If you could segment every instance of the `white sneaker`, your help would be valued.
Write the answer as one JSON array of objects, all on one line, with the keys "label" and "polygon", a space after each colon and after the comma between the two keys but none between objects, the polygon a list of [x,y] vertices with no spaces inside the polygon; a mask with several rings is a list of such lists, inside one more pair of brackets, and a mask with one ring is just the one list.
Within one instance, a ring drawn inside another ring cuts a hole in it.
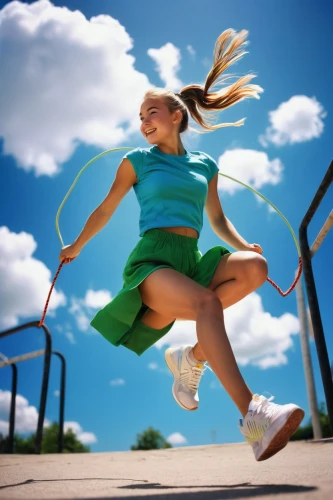
[{"label": "white sneaker", "polygon": [[191,411],[196,410],[199,404],[198,387],[202,376],[207,366],[203,362],[193,366],[188,360],[188,354],[192,347],[193,346],[184,346],[186,347],[174,348],[168,348],[165,352],[165,360],[168,367],[174,376],[174,382],[172,388],[172,393],[174,398],[181,408]]},{"label": "white sneaker", "polygon": [[256,461],[262,461],[268,459],[286,446],[290,438],[298,428],[304,416],[304,412],[301,408],[294,404],[279,405],[271,403],[272,397],[268,399],[263,396],[254,395],[249,407],[248,412],[242,421],[241,418],[239,428],[243,435],[252,447]]}]

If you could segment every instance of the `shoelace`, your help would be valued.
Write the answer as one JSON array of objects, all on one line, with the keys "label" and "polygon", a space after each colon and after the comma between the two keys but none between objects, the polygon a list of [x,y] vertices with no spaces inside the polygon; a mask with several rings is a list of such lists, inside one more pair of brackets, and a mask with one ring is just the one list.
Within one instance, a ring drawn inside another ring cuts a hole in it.
[{"label": "shoelace", "polygon": [[242,419],[240,422],[242,432],[244,436],[248,442],[253,442],[257,441],[262,438],[270,423],[270,419],[274,413],[275,409],[278,405],[270,402],[275,398],[272,396],[268,399],[262,396],[254,396],[254,401],[257,405],[254,410],[251,411],[246,415],[244,425]]},{"label": "shoelace", "polygon": [[189,367],[191,369],[180,374],[180,384],[184,386],[184,385],[188,387],[191,391],[196,392],[198,388],[201,378],[205,370],[210,367],[205,363],[202,368],[198,367],[198,365]]}]

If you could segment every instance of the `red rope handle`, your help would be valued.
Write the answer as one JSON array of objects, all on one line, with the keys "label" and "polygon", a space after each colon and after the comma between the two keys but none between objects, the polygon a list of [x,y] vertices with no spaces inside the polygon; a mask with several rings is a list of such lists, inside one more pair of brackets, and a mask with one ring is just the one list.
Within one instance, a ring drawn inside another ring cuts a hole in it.
[{"label": "red rope handle", "polygon": [[[267,278],[267,281],[284,297],[288,295],[295,287],[301,275],[302,271],[302,260],[300,256],[299,259],[299,266],[297,275],[293,283],[289,289],[285,292],[284,292],[269,278]],[[39,323],[39,327],[41,327],[44,323],[51,295],[57,279],[64,263],[64,261],[62,261],[57,271],[52,283],[47,299],[42,317]]]},{"label": "red rope handle", "polygon": [[299,257],[299,263],[298,272],[296,277],[293,283],[289,289],[285,292],[284,292],[269,278],[267,278],[267,280],[283,297],[287,296],[295,287],[301,275],[302,271],[302,259],[303,258]]},{"label": "red rope handle", "polygon": [[42,317],[39,323],[38,327],[41,327],[44,323],[50,299],[54,286],[59,274],[62,267],[64,263],[64,261],[62,261],[57,271],[52,283],[47,299]]}]

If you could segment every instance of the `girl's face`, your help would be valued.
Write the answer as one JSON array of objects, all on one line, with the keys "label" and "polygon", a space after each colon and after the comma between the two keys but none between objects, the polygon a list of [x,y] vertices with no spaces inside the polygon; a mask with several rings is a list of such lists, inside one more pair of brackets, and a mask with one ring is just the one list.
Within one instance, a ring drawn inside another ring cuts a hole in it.
[{"label": "girl's face", "polygon": [[158,144],[164,142],[174,134],[178,134],[178,130],[181,117],[181,113],[178,111],[171,113],[162,98],[150,98],[145,99],[141,106],[140,113],[140,117],[141,123],[140,130],[143,136],[145,137],[149,144]]}]

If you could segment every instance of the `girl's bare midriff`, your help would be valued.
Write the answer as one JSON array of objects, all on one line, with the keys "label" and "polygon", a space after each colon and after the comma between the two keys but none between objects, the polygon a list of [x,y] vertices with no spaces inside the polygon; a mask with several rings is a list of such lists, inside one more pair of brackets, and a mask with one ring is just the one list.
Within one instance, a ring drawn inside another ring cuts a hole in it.
[{"label": "girl's bare midriff", "polygon": [[190,237],[198,239],[199,236],[197,231],[191,228],[185,227],[162,227],[164,228],[159,228],[157,229],[169,232],[170,232],[184,236]]}]

